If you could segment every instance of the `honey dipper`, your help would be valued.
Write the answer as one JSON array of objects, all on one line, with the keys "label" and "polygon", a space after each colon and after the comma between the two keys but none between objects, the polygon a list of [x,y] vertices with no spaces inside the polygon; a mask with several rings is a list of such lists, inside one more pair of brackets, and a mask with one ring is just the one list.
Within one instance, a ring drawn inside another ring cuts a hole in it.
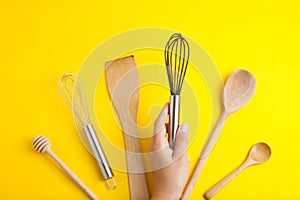
[{"label": "honey dipper", "polygon": [[48,153],[62,168],[75,182],[76,183],[81,187],[92,200],[98,200],[98,198],[82,181],[65,165],[56,155],[52,150],[51,152],[51,144],[47,137],[43,136],[37,136],[33,141],[33,145],[35,150],[41,153]]}]

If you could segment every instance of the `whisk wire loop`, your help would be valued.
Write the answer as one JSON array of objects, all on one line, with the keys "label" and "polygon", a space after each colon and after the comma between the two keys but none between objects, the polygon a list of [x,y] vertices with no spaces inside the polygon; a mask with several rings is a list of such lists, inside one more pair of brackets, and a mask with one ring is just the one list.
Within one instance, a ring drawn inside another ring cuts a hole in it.
[{"label": "whisk wire loop", "polygon": [[174,33],[170,38],[165,47],[165,51],[164,51],[166,67],[168,78],[169,79],[170,91],[172,95],[179,95],[181,91],[188,64],[188,62],[190,54],[190,50],[188,42],[182,37],[180,33]]},{"label": "whisk wire loop", "polygon": [[80,79],[76,78],[77,77],[73,74],[69,73],[65,73],[60,79],[58,83],[59,92],[67,104],[71,109],[73,112],[75,116],[82,126],[84,126],[90,123],[90,119],[88,110],[88,106],[86,102],[85,94],[85,90],[83,86],[83,83],[81,83]]}]

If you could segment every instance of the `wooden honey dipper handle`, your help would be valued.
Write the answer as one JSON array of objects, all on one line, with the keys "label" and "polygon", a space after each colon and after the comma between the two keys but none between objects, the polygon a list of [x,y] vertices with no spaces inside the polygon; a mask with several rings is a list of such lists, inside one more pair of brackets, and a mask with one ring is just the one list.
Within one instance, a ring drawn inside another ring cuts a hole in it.
[{"label": "wooden honey dipper handle", "polygon": [[48,153],[62,168],[74,181],[76,183],[83,189],[90,198],[94,200],[98,200],[98,197],[81,181],[74,172],[73,172],[59,159],[53,151],[51,151],[51,144],[49,140],[44,136],[37,136],[33,141],[33,145],[35,150],[41,153]]}]

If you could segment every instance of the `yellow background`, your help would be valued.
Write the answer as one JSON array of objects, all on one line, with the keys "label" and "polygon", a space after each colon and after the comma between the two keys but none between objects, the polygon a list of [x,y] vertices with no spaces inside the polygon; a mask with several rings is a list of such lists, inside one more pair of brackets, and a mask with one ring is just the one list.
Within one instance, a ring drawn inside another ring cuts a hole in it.
[{"label": "yellow background", "polygon": [[[231,116],[226,123],[221,136],[192,194],[191,199],[201,199],[204,192],[213,184],[232,170],[243,161],[251,145],[262,141],[268,143],[272,149],[272,158],[265,164],[250,168],[239,176],[215,197],[215,199],[300,199],[299,125],[300,101],[299,83],[300,79],[299,56],[299,37],[300,33],[299,22],[299,6],[297,1],[260,1],[256,0],[247,2],[230,0],[226,1],[163,1],[159,0],[147,1],[75,1],[67,0],[35,1],[26,1],[0,0],[1,90],[1,123],[2,131],[0,143],[1,165],[0,175],[1,185],[0,199],[87,199],[86,195],[63,174],[47,157],[37,153],[32,149],[31,142],[35,136],[42,133],[50,138],[54,152],[102,199],[129,199],[126,173],[115,171],[119,187],[114,191],[108,191],[100,177],[98,169],[92,157],[88,155],[78,136],[69,110],[58,95],[56,84],[59,77],[66,72],[76,73],[87,56],[96,46],[106,39],[123,31],[141,27],[160,27],[178,30],[192,38],[204,47],[216,64],[224,80],[234,69],[243,68],[252,72],[257,79],[257,88],[254,98],[245,108]],[[192,168],[199,151],[194,148],[188,152],[192,160]]]}]

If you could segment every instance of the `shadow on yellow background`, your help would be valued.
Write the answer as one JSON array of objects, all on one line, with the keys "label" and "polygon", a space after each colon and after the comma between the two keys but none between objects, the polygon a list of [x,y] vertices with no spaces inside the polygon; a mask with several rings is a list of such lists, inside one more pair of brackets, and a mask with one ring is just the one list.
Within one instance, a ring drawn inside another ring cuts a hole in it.
[{"label": "shadow on yellow background", "polygon": [[[94,48],[109,37],[124,31],[142,27],[159,27],[177,30],[192,38],[205,48],[219,69],[224,81],[233,70],[243,68],[254,74],[257,80],[257,88],[254,98],[246,107],[231,116],[226,123],[221,136],[192,194],[190,199],[201,199],[204,192],[217,181],[232,170],[243,161],[250,147],[257,142],[267,142],[272,149],[272,158],[265,164],[251,168],[241,174],[214,198],[217,199],[300,199],[299,172],[300,164],[298,160],[300,132],[298,125],[300,109],[300,93],[298,88],[300,79],[299,56],[300,36],[299,19],[299,4],[295,1],[253,1],[249,2],[235,1],[157,1],[84,1],[57,0],[47,1],[18,1],[0,0],[0,13],[1,31],[0,35],[1,55],[1,71],[0,76],[2,96],[1,100],[2,136],[0,141],[1,155],[1,186],[0,199],[87,199],[86,195],[59,170],[48,157],[34,152],[31,143],[33,138],[39,134],[44,134],[51,140],[53,149],[62,160],[102,199],[129,199],[129,193],[126,173],[115,171],[118,188],[114,191],[109,191],[103,182],[96,163],[83,146],[77,134],[70,111],[60,98],[57,91],[57,80],[65,72],[77,73],[83,61]],[[191,168],[194,166],[201,147],[193,145],[188,152],[192,159]],[[150,185],[152,180],[150,173],[148,176]],[[202,140],[195,144],[202,145]]]}]

